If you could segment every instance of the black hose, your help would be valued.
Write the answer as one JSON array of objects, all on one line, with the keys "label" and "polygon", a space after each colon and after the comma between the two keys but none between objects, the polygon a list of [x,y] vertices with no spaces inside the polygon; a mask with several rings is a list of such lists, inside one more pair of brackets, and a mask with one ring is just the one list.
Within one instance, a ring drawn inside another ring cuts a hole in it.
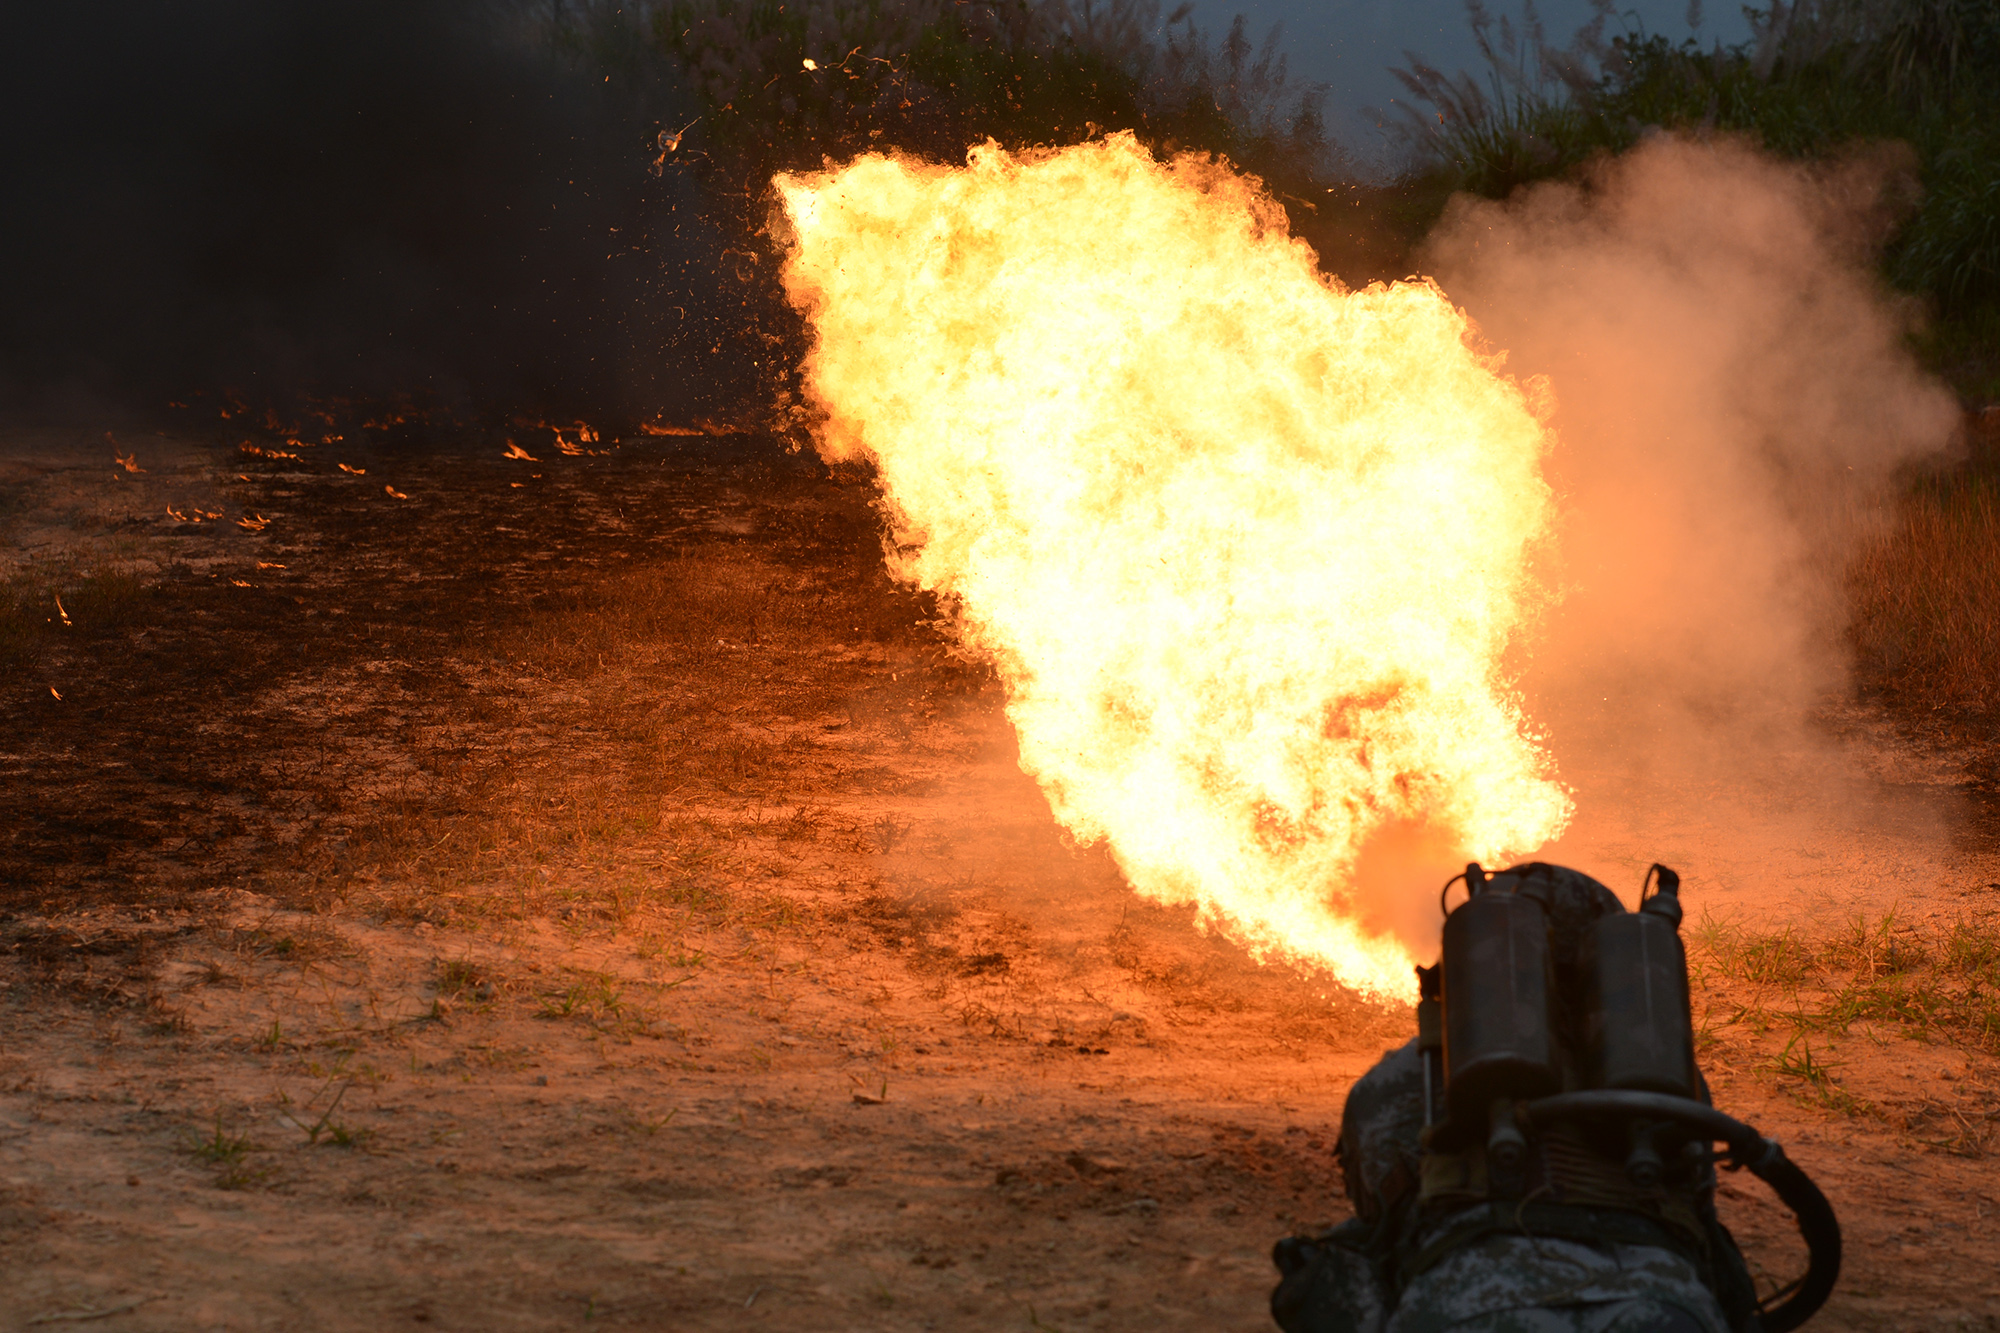
[{"label": "black hose", "polygon": [[1764,1333],[1787,1333],[1801,1325],[1824,1304],[1837,1279],[1843,1254],[1839,1224],[1829,1201],[1807,1175],[1787,1157],[1777,1142],[1706,1104],[1686,1098],[1654,1093],[1606,1090],[1562,1094],[1526,1102],[1519,1117],[1525,1126],[1567,1119],[1618,1116],[1672,1120],[1728,1145],[1730,1164],[1743,1167],[1765,1182],[1792,1212],[1809,1254],[1808,1270],[1778,1304],[1759,1310]]}]

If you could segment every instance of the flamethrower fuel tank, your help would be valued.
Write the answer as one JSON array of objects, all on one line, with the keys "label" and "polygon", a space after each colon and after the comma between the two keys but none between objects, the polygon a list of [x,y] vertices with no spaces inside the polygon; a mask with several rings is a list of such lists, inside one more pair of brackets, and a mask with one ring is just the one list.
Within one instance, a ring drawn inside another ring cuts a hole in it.
[{"label": "flamethrower fuel tank", "polygon": [[1679,905],[1670,891],[1655,897],[1636,912],[1610,914],[1593,923],[1583,941],[1581,973],[1589,994],[1585,1012],[1585,1041],[1591,1086],[1606,1089],[1661,1093],[1690,1099],[1697,1095],[1688,980],[1683,944],[1678,933]]},{"label": "flamethrower fuel tank", "polygon": [[1494,1098],[1528,1099],[1552,1094],[1561,1088],[1550,1016],[1550,962],[1547,919],[1542,904],[1532,898],[1486,886],[1446,918],[1443,943],[1444,1067],[1449,1117],[1460,1124],[1484,1126]]}]

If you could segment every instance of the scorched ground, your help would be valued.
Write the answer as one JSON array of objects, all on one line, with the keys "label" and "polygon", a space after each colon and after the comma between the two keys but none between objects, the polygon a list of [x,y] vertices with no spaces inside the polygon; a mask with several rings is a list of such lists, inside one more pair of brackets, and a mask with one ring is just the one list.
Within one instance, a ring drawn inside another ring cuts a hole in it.
[{"label": "scorched ground", "polygon": [[[448,1328],[1263,1329],[1272,1240],[1343,1213],[1329,1147],[1345,1089],[1411,1019],[1198,934],[1187,915],[1134,899],[1103,854],[1067,847],[1017,759],[996,686],[925,623],[935,610],[886,580],[868,477],[828,470],[759,436],[647,438],[573,457],[472,432],[421,451],[321,444],[259,459],[202,433],[121,435],[129,472],[97,434],[7,439],[4,552],[20,589],[47,575],[77,593],[9,640],[0,782],[6,873],[0,1107],[0,1315],[11,1327],[88,1318],[109,1329]],[[1713,963],[1697,984],[1716,1099],[1781,1136],[1835,1196],[1855,1243],[1825,1328],[1988,1327],[1997,1313],[1993,1061],[1952,1035],[1862,1023],[1830,1049],[1846,1107],[1787,1074],[1782,989]],[[1972,835],[1903,918],[1950,920],[2000,878],[2000,860]],[[1783,1219],[1731,1185],[1725,1204],[1745,1246],[1784,1276]],[[1831,869],[1862,880],[1881,843],[1827,850]]]}]

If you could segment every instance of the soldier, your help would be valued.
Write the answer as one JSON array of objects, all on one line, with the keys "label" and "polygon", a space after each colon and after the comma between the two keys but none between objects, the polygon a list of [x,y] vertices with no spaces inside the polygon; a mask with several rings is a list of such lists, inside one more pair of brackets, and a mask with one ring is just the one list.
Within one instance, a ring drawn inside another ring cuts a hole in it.
[{"label": "soldier", "polygon": [[[1522,1180],[1508,1189],[1478,1139],[1425,1133],[1435,1113],[1421,1037],[1389,1053],[1349,1091],[1337,1151],[1355,1218],[1323,1235],[1282,1240],[1273,1255],[1283,1277],[1272,1298],[1273,1317],[1287,1333],[1749,1333],[1761,1327],[1755,1290],[1740,1253],[1712,1206],[1716,1177],[1705,1143],[1683,1150],[1660,1173],[1635,1172],[1605,1151],[1605,1138],[1558,1125],[1536,1134]],[[1491,889],[1532,898],[1545,912],[1555,997],[1551,1023],[1574,1050],[1584,1040],[1575,1002],[1579,945],[1595,921],[1625,911],[1611,891],[1587,876],[1561,867],[1530,863],[1492,877]],[[1700,1102],[1708,1095],[1694,1072]]]}]

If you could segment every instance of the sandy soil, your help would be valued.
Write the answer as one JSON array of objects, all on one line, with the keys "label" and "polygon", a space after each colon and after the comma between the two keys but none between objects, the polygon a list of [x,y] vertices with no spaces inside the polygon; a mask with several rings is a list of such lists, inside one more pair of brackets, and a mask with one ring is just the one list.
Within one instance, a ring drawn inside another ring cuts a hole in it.
[{"label": "sandy soil", "polygon": [[[21,587],[70,587],[73,605],[13,650],[1,726],[0,1327],[88,1321],[112,1330],[457,1328],[1264,1329],[1274,1239],[1345,1215],[1329,1151],[1345,1090],[1411,1018],[1245,956],[1129,893],[1102,852],[1068,847],[1019,770],[997,695],[880,576],[866,486],[752,439],[631,441],[599,455],[504,461],[498,433],[423,451],[247,437],[296,461],[236,453],[242,432],[120,438],[145,473],[115,469],[101,440],[22,436],[6,442],[1,554]],[[1743,995],[1717,979],[1700,999],[1718,1102],[1782,1138],[1842,1209],[1851,1259],[1825,1329],[2000,1327],[2000,1167],[1989,1153],[2000,1097],[1993,1059],[1961,1045],[1863,1023],[1834,1046],[1861,1115],[1771,1074],[1781,1029],[1715,1018]],[[1913,912],[1990,911],[1996,859],[1924,790],[1953,791],[1953,768],[1858,714],[1849,728],[1922,817],[1882,819],[1848,846],[1800,833],[1861,907],[1894,900]],[[1739,907],[1763,880],[1746,842],[1677,826],[1669,838]],[[1771,1275],[1792,1261],[1782,1214],[1747,1179],[1724,1190],[1732,1226]],[[1577,845],[1609,866],[1639,855],[1640,830],[1611,819]]]}]

